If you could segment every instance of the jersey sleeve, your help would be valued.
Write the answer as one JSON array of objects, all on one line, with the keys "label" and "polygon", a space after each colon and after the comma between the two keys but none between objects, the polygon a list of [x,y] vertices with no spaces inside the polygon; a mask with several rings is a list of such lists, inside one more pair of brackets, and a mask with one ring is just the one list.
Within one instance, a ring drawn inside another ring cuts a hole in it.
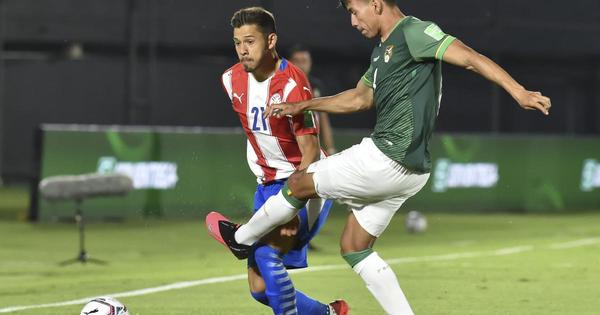
[{"label": "jersey sleeve", "polygon": [[435,23],[422,21],[417,21],[404,28],[404,34],[410,53],[415,61],[421,61],[431,59],[443,60],[442,58],[447,49],[456,38],[452,36],[445,34]]},{"label": "jersey sleeve", "polygon": [[229,98],[231,101],[233,100],[232,95],[233,90],[232,83],[232,72],[234,72],[230,69],[224,73],[223,74],[221,78],[222,87],[227,94]]},{"label": "jersey sleeve", "polygon": [[364,84],[370,88],[373,88],[374,74],[374,68],[371,64],[370,66],[361,79]]},{"label": "jersey sleeve", "polygon": [[[319,133],[317,121],[315,115],[312,111],[305,111],[304,113],[290,118],[293,130],[295,136],[310,135],[315,135]],[[293,103],[312,99],[312,91],[310,85],[306,79],[299,79],[297,84],[289,94],[285,101]]]}]

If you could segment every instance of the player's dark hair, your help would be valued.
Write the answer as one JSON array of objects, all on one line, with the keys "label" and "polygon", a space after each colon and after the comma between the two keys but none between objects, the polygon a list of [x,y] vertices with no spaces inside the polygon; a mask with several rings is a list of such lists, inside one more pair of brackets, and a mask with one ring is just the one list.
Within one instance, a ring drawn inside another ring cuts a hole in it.
[{"label": "player's dark hair", "polygon": [[234,13],[231,19],[231,26],[236,29],[245,25],[257,25],[262,33],[266,36],[272,33],[276,33],[275,19],[272,13],[261,7],[250,7],[241,9]]},{"label": "player's dark hair", "polygon": [[[382,0],[386,3],[391,6],[397,5],[396,4],[396,0]],[[341,6],[345,9],[347,9],[346,0],[339,0]]]},{"label": "player's dark hair", "polygon": [[310,49],[306,46],[302,44],[294,44],[296,45],[292,46],[288,53],[288,57],[289,55],[290,57],[296,53],[301,52],[309,52],[310,54]]}]

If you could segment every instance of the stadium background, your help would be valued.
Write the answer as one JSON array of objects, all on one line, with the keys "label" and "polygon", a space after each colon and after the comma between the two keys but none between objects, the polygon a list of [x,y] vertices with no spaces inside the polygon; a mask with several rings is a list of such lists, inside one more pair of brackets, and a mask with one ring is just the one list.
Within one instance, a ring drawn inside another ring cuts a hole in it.
[{"label": "stadium background", "polygon": [[[4,181],[23,181],[33,177],[34,132],[40,123],[61,123],[193,126],[238,126],[238,120],[230,111],[218,79],[219,75],[236,61],[228,21],[233,12],[241,6],[262,5],[276,13],[280,35],[279,51],[283,56],[294,43],[308,44],[314,55],[314,74],[327,83],[327,92],[333,93],[353,86],[368,66],[368,57],[374,41],[366,40],[349,25],[349,16],[332,1],[216,1],[170,0],[63,0],[49,1],[27,0],[5,0],[0,3],[1,24],[0,79],[0,169]],[[445,30],[497,61],[526,86],[547,93],[556,105],[550,118],[522,112],[505,93],[473,74],[450,66],[445,66],[445,92],[437,130],[443,132],[521,133],[579,135],[600,133],[600,9],[598,1],[578,0],[569,2],[533,0],[529,1],[470,0],[448,1],[402,1],[402,8],[409,14],[435,21]],[[332,117],[335,128],[373,128],[374,114],[368,113]]]},{"label": "stadium background", "polygon": [[[373,44],[351,28],[348,14],[333,0],[194,1],[181,0],[0,0],[0,313],[5,307],[62,301],[173,282],[239,273],[243,270],[223,250],[205,239],[198,222],[185,219],[198,217],[215,207],[237,216],[245,215],[255,183],[246,166],[242,134],[219,81],[221,73],[236,61],[229,24],[232,13],[243,6],[262,5],[276,15],[279,36],[278,51],[283,57],[295,43],[307,45],[313,53],[314,75],[326,82],[325,95],[353,87],[366,69]],[[598,270],[600,182],[600,2],[592,0],[557,1],[477,0],[410,0],[398,2],[405,13],[438,23],[446,31],[501,64],[523,85],[553,98],[551,116],[521,110],[504,91],[474,74],[445,64],[444,69],[444,95],[432,148],[436,169],[470,170],[500,176],[494,187],[453,187],[445,176],[433,174],[426,188],[403,210],[420,209],[430,218],[430,230],[423,236],[403,235],[402,214],[394,221],[387,238],[378,242],[379,250],[410,261],[444,260],[450,250],[480,252],[531,243],[537,256],[500,258],[492,251],[490,261],[437,265],[428,262],[426,277],[419,266],[394,269],[405,280],[419,314],[498,314],[501,309],[507,314],[597,314]],[[89,219],[102,218],[89,226],[89,246],[93,254],[111,261],[108,267],[89,265],[86,270],[57,267],[57,262],[70,257],[76,247],[72,203],[47,203],[34,194],[39,180],[50,175],[85,173],[98,170],[101,159],[118,151],[114,147],[115,134],[134,149],[142,144],[146,152],[124,156],[135,162],[178,161],[178,189],[136,191],[126,198],[102,198],[83,202]],[[143,314],[254,314],[264,310],[247,298],[242,281],[232,291],[236,299],[225,313],[213,304],[220,291],[230,293],[231,287],[187,292],[189,299],[161,297],[153,304],[152,297],[124,299]],[[311,292],[327,297],[332,291],[354,300],[360,315],[379,312],[367,291],[343,291],[363,284],[344,282],[356,276],[345,270],[312,276],[315,282],[336,284],[335,288],[313,285],[304,277],[297,280]],[[373,111],[358,114],[330,116],[339,148],[345,148],[369,133],[375,122]],[[324,251],[313,254],[316,264],[341,264],[337,252],[337,237],[343,221],[343,211],[335,213],[318,241]],[[481,303],[466,312],[461,297],[478,295]],[[559,257],[548,248],[569,249],[578,248]],[[196,247],[214,249],[207,257]],[[431,304],[429,293],[443,296]],[[548,269],[548,261],[555,261],[558,269]],[[27,219],[42,219],[40,224],[26,223]],[[81,304],[74,303],[69,312],[75,313]],[[499,292],[492,282],[508,289]],[[555,281],[567,281],[560,287],[554,287]],[[163,241],[155,245],[154,235]]]}]

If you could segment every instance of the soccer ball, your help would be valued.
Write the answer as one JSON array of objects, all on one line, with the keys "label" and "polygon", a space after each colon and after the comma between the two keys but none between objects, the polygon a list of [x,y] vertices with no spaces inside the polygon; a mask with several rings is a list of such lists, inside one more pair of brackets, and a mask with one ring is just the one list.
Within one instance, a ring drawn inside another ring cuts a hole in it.
[{"label": "soccer ball", "polygon": [[427,226],[427,221],[424,215],[421,213],[417,211],[411,211],[407,213],[405,220],[405,225],[408,232],[413,233],[418,233],[423,232],[426,230]]},{"label": "soccer ball", "polygon": [[126,306],[117,300],[111,297],[100,297],[92,300],[85,305],[80,314],[81,315],[129,315],[129,313]]}]

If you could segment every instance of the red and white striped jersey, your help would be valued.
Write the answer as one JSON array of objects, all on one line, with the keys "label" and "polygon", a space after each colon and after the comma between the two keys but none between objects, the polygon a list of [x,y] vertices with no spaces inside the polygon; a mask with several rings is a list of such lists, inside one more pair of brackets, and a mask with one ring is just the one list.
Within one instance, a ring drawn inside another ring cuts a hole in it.
[{"label": "red and white striped jersey", "polygon": [[302,71],[286,60],[282,59],[279,67],[272,76],[262,82],[258,82],[253,75],[245,71],[242,64],[238,63],[226,71],[222,76],[222,83],[232,103],[233,109],[239,116],[243,128],[247,135],[247,158],[250,169],[257,177],[258,183],[266,183],[275,180],[288,178],[297,168],[301,162],[302,155],[295,136],[318,134],[318,122],[312,111],[290,118],[262,117],[267,105],[285,102],[295,102],[312,99],[310,86],[307,79]]}]

